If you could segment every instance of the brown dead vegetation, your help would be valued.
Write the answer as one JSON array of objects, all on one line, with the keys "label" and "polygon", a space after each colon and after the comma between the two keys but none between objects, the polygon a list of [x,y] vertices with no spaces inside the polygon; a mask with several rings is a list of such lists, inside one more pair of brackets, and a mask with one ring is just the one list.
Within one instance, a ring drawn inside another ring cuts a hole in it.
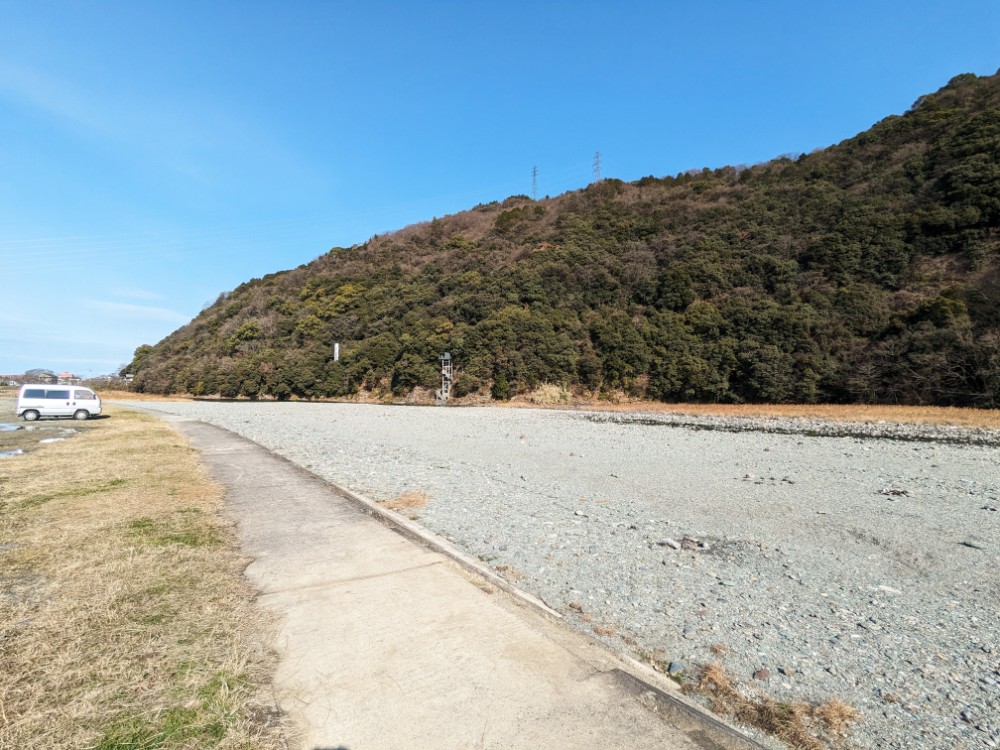
[{"label": "brown dead vegetation", "polygon": [[[950,407],[871,405],[780,405],[758,404],[670,404],[657,402],[623,401],[616,403],[574,399],[569,408],[599,411],[739,417],[805,418],[841,422],[887,422],[892,423],[949,425],[974,428],[1000,429],[1000,410]],[[503,405],[516,408],[540,408],[540,404],[512,401]]]},{"label": "brown dead vegetation", "polygon": [[739,692],[722,666],[714,662],[702,666],[695,680],[684,684],[685,692],[703,695],[710,699],[712,710],[721,715],[730,717],[744,724],[755,727],[781,740],[797,750],[835,750],[845,747],[850,728],[860,718],[856,709],[834,698],[820,704],[809,704],[801,702],[780,702],[766,695],[745,696]]}]

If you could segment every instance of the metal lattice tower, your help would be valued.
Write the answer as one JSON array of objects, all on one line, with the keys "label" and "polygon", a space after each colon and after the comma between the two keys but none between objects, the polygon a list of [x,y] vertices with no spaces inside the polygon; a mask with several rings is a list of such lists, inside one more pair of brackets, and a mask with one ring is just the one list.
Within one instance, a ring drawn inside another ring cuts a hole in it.
[{"label": "metal lattice tower", "polygon": [[440,356],[442,382],[441,389],[436,393],[437,399],[442,404],[447,403],[451,390],[453,378],[453,364],[450,352],[445,352]]},{"label": "metal lattice tower", "polygon": [[594,157],[593,164],[593,168],[594,182],[600,182],[601,178],[601,151],[596,151]]},{"label": "metal lattice tower", "polygon": [[536,164],[532,170],[532,200],[537,200],[537,185],[538,169]]}]

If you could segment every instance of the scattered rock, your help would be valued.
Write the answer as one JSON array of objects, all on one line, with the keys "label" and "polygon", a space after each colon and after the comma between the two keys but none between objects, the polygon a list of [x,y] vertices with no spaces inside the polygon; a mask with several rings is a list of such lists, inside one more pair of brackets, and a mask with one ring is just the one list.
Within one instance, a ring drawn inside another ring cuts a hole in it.
[{"label": "scattered rock", "polygon": [[673,661],[669,664],[667,672],[671,675],[676,675],[680,674],[684,672],[685,667],[683,663],[679,661]]},{"label": "scattered rock", "polygon": [[765,667],[757,670],[753,673],[753,679],[760,681],[766,681],[770,679],[771,674],[769,670]]},{"label": "scattered rock", "polygon": [[960,544],[967,547],[980,550],[985,549],[983,545],[975,541],[971,540],[963,540]]},{"label": "scattered rock", "polygon": [[913,497],[909,490],[892,487],[887,487],[879,491],[878,494],[893,497],[899,496],[908,497]]},{"label": "scattered rock", "polygon": [[658,544],[656,545],[669,547],[675,550],[681,550],[682,546],[680,542],[677,541],[672,538],[666,538],[656,543]]},{"label": "scattered rock", "polygon": [[685,537],[680,540],[681,548],[685,550],[702,551],[708,551],[710,548],[709,544],[699,539],[689,537]]}]

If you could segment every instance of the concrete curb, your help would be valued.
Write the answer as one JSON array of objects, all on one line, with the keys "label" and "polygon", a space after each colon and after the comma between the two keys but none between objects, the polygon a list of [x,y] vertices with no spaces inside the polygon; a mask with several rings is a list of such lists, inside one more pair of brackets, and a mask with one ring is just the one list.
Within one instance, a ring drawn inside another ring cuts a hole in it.
[{"label": "concrete curb", "polygon": [[[636,697],[695,740],[707,750],[769,750],[764,746],[700,707],[681,698],[676,684],[668,681],[645,664],[619,654],[588,634],[579,633],[624,666],[611,671],[613,678],[626,692]],[[537,597],[515,586],[492,571],[445,539],[395,512],[381,506],[375,502],[325,479],[316,477],[341,494],[360,505],[375,518],[399,533],[444,555],[469,572],[533,607],[541,613],[565,623],[563,616]]]},{"label": "concrete curb", "polygon": [[561,620],[563,616],[536,596],[518,588],[442,537],[397,513],[367,498],[317,475],[313,475],[328,485],[346,498],[360,505],[375,519],[411,540],[424,545],[447,557],[460,566],[482,578],[491,584],[537,609],[546,615]]},{"label": "concrete curb", "polygon": [[151,408],[130,405],[121,407],[150,413],[169,422],[198,422],[228,432],[262,449],[299,472],[319,481],[393,531],[446,557],[460,568],[526,604],[546,618],[551,618],[598,648],[614,662],[621,665],[607,673],[627,694],[631,695],[683,732],[705,750],[771,750],[769,747],[747,736],[696,704],[689,702],[680,695],[678,687],[647,665],[615,651],[599,640],[584,632],[569,627],[562,615],[538,597],[515,586],[446,539],[378,503],[320,476],[285,457],[250,439],[202,420],[195,420]]}]

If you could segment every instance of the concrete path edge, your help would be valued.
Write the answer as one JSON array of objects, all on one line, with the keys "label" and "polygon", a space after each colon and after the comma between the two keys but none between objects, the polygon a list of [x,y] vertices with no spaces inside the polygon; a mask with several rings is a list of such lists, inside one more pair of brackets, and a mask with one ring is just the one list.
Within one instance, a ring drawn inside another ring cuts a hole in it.
[{"label": "concrete path edge", "polygon": [[[693,738],[707,750],[772,750],[768,746],[756,741],[705,709],[681,696],[678,686],[645,664],[612,649],[599,640],[578,629],[570,628],[575,634],[588,640],[621,666],[613,671],[614,677],[623,689]],[[376,520],[399,534],[444,556],[461,569],[528,605],[544,617],[569,628],[561,614],[534,595],[517,587],[444,538],[374,501],[314,473],[255,441],[216,425],[211,426],[232,434],[266,451],[299,472],[318,480],[349,501],[359,506]],[[201,422],[150,407],[122,404],[124,408],[147,412],[169,423]]]},{"label": "concrete path edge", "polygon": [[[681,698],[677,684],[666,679],[645,664],[607,647],[604,643],[582,631],[576,631],[603,650],[623,666],[614,671],[615,678],[624,690],[649,704],[655,705],[656,711],[690,735],[695,733],[706,747],[716,746],[721,750],[767,750],[765,747],[700,707]],[[281,457],[297,468],[318,478],[340,494],[363,507],[374,518],[402,535],[447,557],[460,567],[534,608],[543,615],[565,623],[562,615],[536,596],[519,588],[497,574],[444,538],[380,504],[311,472]]]}]

